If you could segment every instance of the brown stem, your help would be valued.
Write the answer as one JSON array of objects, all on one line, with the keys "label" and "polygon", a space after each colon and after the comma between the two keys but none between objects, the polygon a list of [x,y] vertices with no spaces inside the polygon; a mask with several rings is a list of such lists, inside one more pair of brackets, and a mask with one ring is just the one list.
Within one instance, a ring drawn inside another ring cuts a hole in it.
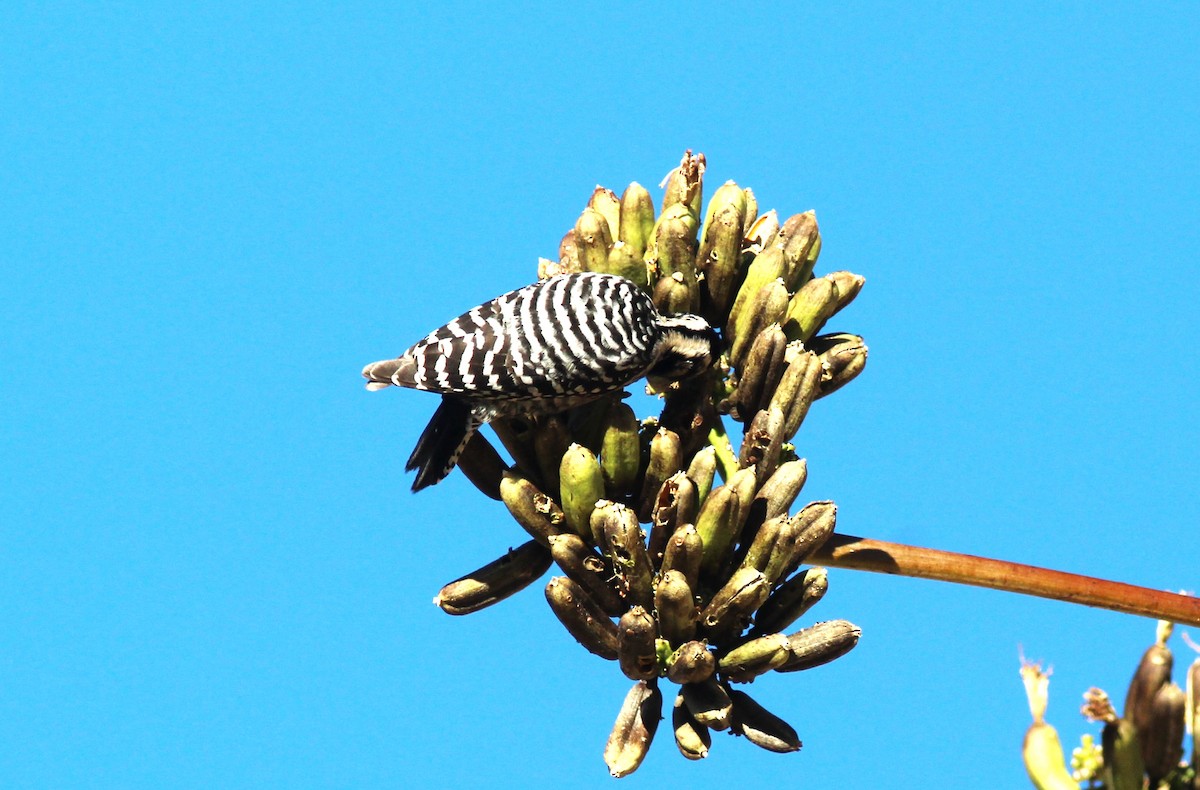
[{"label": "brown stem", "polygon": [[1031,595],[1160,619],[1200,627],[1200,598],[1149,589],[1132,585],[1010,562],[835,533],[809,560],[814,564],[946,581]]}]

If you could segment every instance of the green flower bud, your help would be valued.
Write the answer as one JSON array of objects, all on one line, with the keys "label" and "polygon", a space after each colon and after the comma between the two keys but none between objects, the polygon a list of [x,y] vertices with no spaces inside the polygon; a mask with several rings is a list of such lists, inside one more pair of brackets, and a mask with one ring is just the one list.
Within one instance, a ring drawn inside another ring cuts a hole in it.
[{"label": "green flower bud", "polygon": [[780,666],[787,662],[791,656],[788,637],[778,633],[752,639],[735,648],[717,662],[721,670],[733,682],[750,682],[756,677]]},{"label": "green flower bud", "polygon": [[652,239],[655,220],[655,211],[652,199],[648,191],[635,181],[629,185],[623,194],[620,201],[618,239],[629,247],[634,256],[640,259],[644,257]]},{"label": "green flower bud", "polygon": [[607,267],[607,262],[612,239],[607,220],[597,211],[591,208],[585,208],[577,221],[574,229],[575,241],[582,270],[604,272]]},{"label": "green flower bud", "polygon": [[609,238],[613,239],[617,237],[619,226],[620,201],[612,190],[597,185],[594,190],[588,202],[587,207],[594,210],[604,218],[609,234]]},{"label": "green flower bud", "polygon": [[633,491],[640,469],[639,423],[631,407],[624,403],[613,403],[606,417],[600,456],[600,462],[606,497],[619,502]]},{"label": "green flower bud", "polygon": [[787,305],[784,318],[781,323],[785,335],[792,341],[806,341],[817,333],[837,309],[839,302],[839,293],[837,285],[829,278],[822,277],[809,280],[798,290]]},{"label": "green flower bud", "polygon": [[591,451],[579,444],[571,444],[562,458],[560,468],[561,500],[567,524],[572,531],[588,540],[592,538],[590,523],[596,504],[604,495],[604,483],[599,461]]}]

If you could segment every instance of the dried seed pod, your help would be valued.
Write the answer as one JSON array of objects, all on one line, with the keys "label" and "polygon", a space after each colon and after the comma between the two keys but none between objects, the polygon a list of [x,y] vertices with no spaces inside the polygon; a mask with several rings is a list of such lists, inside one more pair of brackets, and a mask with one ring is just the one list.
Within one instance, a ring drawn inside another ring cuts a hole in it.
[{"label": "dried seed pod", "polygon": [[694,523],[699,509],[695,485],[683,472],[677,472],[665,481],[660,489],[650,518],[651,530],[648,542],[648,550],[654,567],[660,567],[667,543],[678,527],[684,523]]},{"label": "dried seed pod", "polygon": [[726,316],[740,265],[743,230],[747,208],[747,194],[731,180],[717,190],[708,206],[701,244],[696,257],[696,267],[703,272],[701,300],[703,314],[715,323]]},{"label": "dried seed pod", "polygon": [[635,771],[640,765],[648,752],[662,714],[662,695],[656,684],[642,680],[635,684],[626,697],[617,718],[604,750],[604,759],[613,777],[623,777]]},{"label": "dried seed pod", "polygon": [[658,311],[664,314],[673,314],[684,313],[692,311],[698,288],[694,281],[689,281],[683,273],[675,272],[658,278],[652,292],[653,301]]},{"label": "dried seed pod", "polygon": [[819,241],[819,230],[815,214],[812,210],[789,217],[781,226],[778,238],[783,247],[785,266],[784,278],[789,291],[795,291],[809,281],[816,261],[814,250]]},{"label": "dried seed pod", "polygon": [[695,300],[691,305],[692,312],[698,308],[699,289],[694,266],[697,247],[697,217],[687,206],[676,204],[672,206],[665,206],[655,226],[652,250],[647,253],[647,260],[655,262],[660,280],[680,274],[681,280]]},{"label": "dried seed pod", "polygon": [[835,314],[843,309],[856,298],[861,291],[865,283],[865,277],[846,271],[837,271],[824,275],[837,286],[838,294],[838,300],[835,310]]},{"label": "dried seed pod", "polygon": [[737,418],[743,421],[767,405],[771,395],[779,385],[786,367],[785,356],[787,339],[778,323],[773,323],[761,331],[755,339],[746,355],[736,389],[730,400],[736,411]]},{"label": "dried seed pod", "polygon": [[653,606],[653,570],[644,541],[644,535],[632,510],[618,503],[607,501],[600,501],[593,513],[590,527],[597,537],[603,554],[610,559],[618,584],[624,591],[628,602],[649,608]]},{"label": "dried seed pod", "polygon": [[538,542],[548,546],[550,536],[562,533],[566,526],[563,512],[554,501],[535,486],[529,479],[514,471],[506,472],[500,483],[500,497],[515,520]]},{"label": "dried seed pod", "polygon": [[760,705],[747,694],[739,690],[730,690],[729,694],[732,702],[732,728],[735,733],[746,737],[751,743],[773,752],[784,753],[800,751],[802,744],[795,730],[783,720]]},{"label": "dried seed pod", "polygon": [[706,446],[694,455],[686,471],[688,477],[696,486],[698,503],[703,504],[711,491],[716,471],[716,451],[712,446]]},{"label": "dried seed pod", "polygon": [[1152,700],[1150,716],[1145,728],[1138,731],[1146,772],[1150,779],[1149,787],[1158,787],[1160,782],[1172,771],[1179,767],[1183,752],[1183,741],[1185,726],[1185,713],[1186,697],[1182,689],[1175,683],[1168,683],[1160,688]]},{"label": "dried seed pod", "polygon": [[663,637],[673,646],[681,645],[693,638],[699,613],[692,590],[684,574],[678,570],[669,569],[662,572],[655,585],[654,605],[659,619],[659,626]]},{"label": "dried seed pod", "polygon": [[864,369],[868,356],[868,349],[860,336],[846,333],[841,333],[815,338],[807,345],[818,354],[822,369],[817,398],[822,398],[834,392],[855,378]]},{"label": "dried seed pod", "polygon": [[828,575],[826,569],[815,566],[793,576],[773,592],[759,609],[754,618],[755,624],[751,634],[757,636],[783,631],[794,623],[823,597],[828,588]]},{"label": "dried seed pod", "polygon": [[756,470],[756,483],[761,485],[772,475],[778,464],[783,439],[784,415],[778,407],[758,411],[745,433],[739,456],[739,466],[743,468],[753,466]]},{"label": "dried seed pod", "polygon": [[549,541],[552,558],[567,576],[585,588],[608,616],[620,616],[628,607],[627,603],[610,581],[614,578],[611,566],[579,536],[569,532],[558,535],[551,535]]},{"label": "dried seed pod", "polygon": [[559,246],[559,269],[561,273],[577,273],[583,271],[582,267],[574,227],[563,236]]},{"label": "dried seed pod", "polygon": [[527,586],[546,572],[550,565],[550,553],[545,547],[535,541],[529,541],[515,549],[511,549],[502,557],[444,586],[434,601],[435,605],[451,615],[464,615],[480,610],[514,594]]},{"label": "dried seed pod", "polygon": [[535,422],[533,433],[533,447],[538,463],[540,478],[548,490],[560,490],[560,468],[561,460],[572,443],[565,419],[558,415],[545,415]]},{"label": "dried seed pod", "polygon": [[694,217],[700,218],[701,214],[703,187],[703,176],[706,166],[704,154],[693,155],[689,149],[684,155],[679,166],[668,174],[661,185],[664,190],[663,213],[674,204],[685,204]]},{"label": "dried seed pod", "polygon": [[793,437],[805,418],[812,403],[818,395],[823,370],[821,361],[816,355],[798,346],[789,346],[785,356],[787,366],[779,385],[770,401],[770,408],[780,409],[784,415],[783,440],[789,440]]},{"label": "dried seed pod", "polygon": [[771,546],[771,553],[763,571],[773,586],[794,572],[807,557],[823,545],[834,532],[836,521],[836,506],[830,501],[811,503],[789,521],[780,538]]},{"label": "dried seed pod", "polygon": [[765,573],[775,548],[775,544],[781,539],[785,525],[790,525],[791,519],[785,515],[765,521],[756,531],[752,540],[747,547],[739,567],[757,570]]},{"label": "dried seed pod", "polygon": [[597,212],[605,219],[610,238],[616,238],[618,234],[619,222],[620,201],[612,190],[597,185],[594,190],[588,202],[587,206]]},{"label": "dried seed pod", "polygon": [[668,541],[660,568],[663,575],[675,569],[683,575],[691,590],[695,591],[699,583],[699,576],[703,553],[703,545],[702,540],[695,526],[691,524],[684,524],[678,528]]},{"label": "dried seed pod", "polygon": [[581,585],[566,577],[552,577],[545,590],[547,600],[555,614],[575,639],[589,651],[605,659],[614,660],[618,659],[618,636],[617,627],[598,604]]},{"label": "dried seed pod", "polygon": [[1153,701],[1158,691],[1170,681],[1173,665],[1173,656],[1164,639],[1150,646],[1143,655],[1131,681],[1125,698],[1124,717],[1132,721],[1139,735],[1147,731],[1152,715]]},{"label": "dried seed pod", "polygon": [[764,518],[768,519],[787,514],[807,479],[807,464],[804,458],[780,464],[774,472],[760,488],[754,500],[765,502]]},{"label": "dried seed pod", "polygon": [[477,432],[471,436],[458,459],[457,465],[476,488],[489,497],[496,500],[501,500],[500,489],[501,481],[508,468],[498,453],[488,440],[481,433]]},{"label": "dried seed pod", "polygon": [[702,611],[700,623],[703,630],[715,644],[722,644],[741,633],[749,622],[752,614],[764,603],[770,592],[770,584],[759,570],[743,568],[736,571]]},{"label": "dried seed pod", "polygon": [[778,278],[765,284],[751,300],[747,309],[743,309],[735,326],[729,356],[731,365],[739,371],[743,369],[749,351],[760,333],[773,324],[781,324],[786,334],[786,326],[782,323],[788,311],[789,295],[782,279]]},{"label": "dried seed pod", "polygon": [[678,434],[661,427],[651,440],[649,459],[638,501],[638,520],[649,522],[659,493],[665,481],[680,470],[682,466],[682,450]]},{"label": "dried seed pod", "polygon": [[576,222],[574,234],[580,264],[583,271],[604,272],[607,266],[608,251],[613,241],[607,221],[601,213],[591,208],[585,208]]},{"label": "dried seed pod", "polygon": [[571,444],[562,458],[560,467],[561,501],[567,524],[570,529],[586,539],[592,538],[590,521],[597,502],[604,497],[604,483],[599,461],[591,451],[579,444]]},{"label": "dried seed pod", "polygon": [[726,689],[713,678],[703,682],[682,684],[681,691],[685,704],[692,716],[698,723],[710,729],[722,731],[728,729],[732,720],[732,702]]},{"label": "dried seed pod", "polygon": [[677,746],[681,754],[689,760],[697,760],[706,758],[711,747],[711,731],[706,727],[698,723],[685,705],[683,694],[678,694],[674,704],[672,723]]},{"label": "dried seed pod", "polygon": [[706,643],[699,641],[690,641],[681,645],[669,659],[667,667],[667,678],[679,684],[702,683],[712,678],[716,671],[716,660]]},{"label": "dried seed pod", "polygon": [[618,636],[618,659],[621,670],[628,677],[635,680],[656,678],[658,674],[656,647],[657,630],[654,618],[641,606],[635,606],[621,616],[617,624]]},{"label": "dried seed pod", "polygon": [[631,407],[624,403],[614,403],[606,415],[600,457],[600,462],[607,498],[618,501],[632,493],[636,484],[641,464],[639,437],[639,423]]},{"label": "dried seed pod", "polygon": [[805,670],[827,663],[848,653],[858,642],[862,630],[846,620],[834,620],[815,624],[789,636],[789,649],[792,655],[788,662],[778,668],[778,672],[789,672]]},{"label": "dried seed pod", "polygon": [[791,299],[785,311],[785,317],[781,322],[783,330],[790,341],[806,341],[817,333],[837,309],[839,294],[836,284],[828,278],[813,278],[803,285]]},{"label": "dried seed pod", "polygon": [[789,638],[781,633],[776,633],[749,640],[730,651],[718,661],[718,665],[723,674],[735,682],[750,682],[756,677],[785,664],[791,657]]}]

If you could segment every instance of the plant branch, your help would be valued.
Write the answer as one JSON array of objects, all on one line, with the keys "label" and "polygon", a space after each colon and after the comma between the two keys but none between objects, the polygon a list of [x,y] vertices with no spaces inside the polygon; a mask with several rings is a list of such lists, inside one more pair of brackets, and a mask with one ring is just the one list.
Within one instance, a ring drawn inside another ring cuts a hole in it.
[{"label": "plant branch", "polygon": [[808,561],[814,564],[945,581],[1036,596],[1165,620],[1200,627],[1200,598],[1150,589],[1127,584],[1016,563],[835,533]]},{"label": "plant branch", "polygon": [[723,421],[719,415],[715,415],[715,420],[711,423],[708,437],[709,443],[715,448],[718,470],[722,479],[727,482],[739,468],[738,458],[731,445]]}]

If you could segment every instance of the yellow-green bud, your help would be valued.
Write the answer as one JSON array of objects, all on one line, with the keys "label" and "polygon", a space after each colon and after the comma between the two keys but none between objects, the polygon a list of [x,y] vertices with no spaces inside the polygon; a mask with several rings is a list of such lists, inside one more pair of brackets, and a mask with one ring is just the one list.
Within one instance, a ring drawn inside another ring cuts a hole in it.
[{"label": "yellow-green bud", "polygon": [[590,520],[596,504],[604,495],[604,481],[599,461],[591,451],[579,444],[571,444],[562,458],[560,468],[561,500],[567,524],[573,532],[587,539],[591,538]]}]

